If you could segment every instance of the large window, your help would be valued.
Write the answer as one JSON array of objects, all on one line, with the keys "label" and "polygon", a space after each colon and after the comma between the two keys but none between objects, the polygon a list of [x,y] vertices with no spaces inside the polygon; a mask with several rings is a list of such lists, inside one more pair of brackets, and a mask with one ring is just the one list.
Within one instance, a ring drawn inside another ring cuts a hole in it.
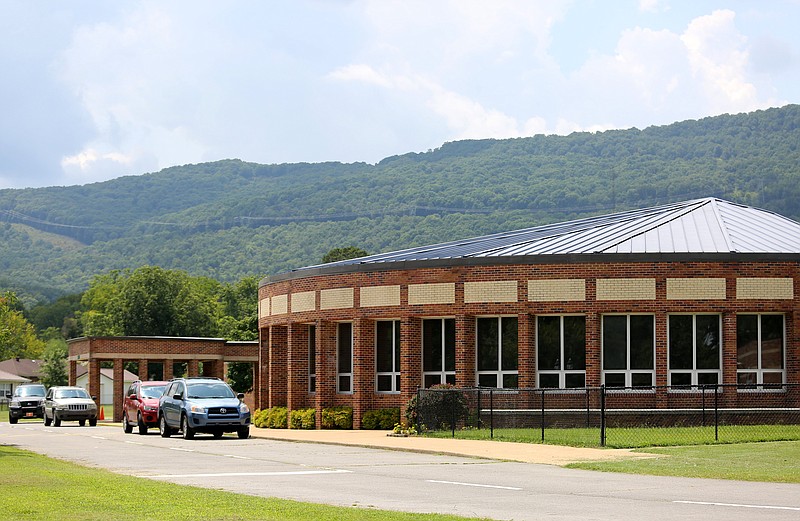
[{"label": "large window", "polygon": [[586,355],[585,350],[585,316],[537,316],[537,353],[538,387],[543,388],[576,388],[585,386]]},{"label": "large window", "polygon": [[395,393],[400,393],[400,321],[377,321],[376,326],[376,388],[378,392]]},{"label": "large window", "polygon": [[455,385],[455,319],[450,318],[442,319],[427,319],[423,320],[422,340],[423,344],[423,369],[424,387],[445,383]]},{"label": "large window", "polygon": [[313,324],[308,327],[308,388],[310,393],[316,393],[316,328]]},{"label": "large window", "polygon": [[785,338],[784,316],[776,314],[743,314],[737,316],[737,380],[740,385],[755,384],[782,384],[785,380],[784,366]]},{"label": "large window", "polygon": [[672,386],[710,385],[721,383],[721,316],[716,314],[699,314],[697,315],[670,315],[668,327],[669,351],[669,381]]},{"label": "large window", "polygon": [[352,393],[353,363],[353,342],[352,335],[353,329],[351,323],[339,323],[337,329],[337,393]]},{"label": "large window", "polygon": [[518,322],[516,317],[487,317],[477,319],[476,331],[477,349],[477,382],[479,386],[486,387],[518,388]]},{"label": "large window", "polygon": [[654,367],[654,332],[654,317],[650,315],[604,315],[602,326],[603,380],[605,385],[609,387],[648,387],[654,385],[655,374]]}]

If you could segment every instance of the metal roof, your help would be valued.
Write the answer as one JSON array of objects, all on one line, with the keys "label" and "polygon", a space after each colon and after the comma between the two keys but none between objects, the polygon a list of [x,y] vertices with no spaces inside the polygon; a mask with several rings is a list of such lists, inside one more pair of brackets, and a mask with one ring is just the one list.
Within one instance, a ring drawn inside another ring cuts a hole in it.
[{"label": "metal roof", "polygon": [[[800,223],[772,212],[714,198],[704,198],[654,207],[546,225],[439,244],[408,249],[302,268],[291,273],[296,277],[308,270],[327,272],[347,271],[358,266],[452,259],[484,259],[490,263],[492,258],[561,255],[648,254],[800,254]],[[270,279],[287,278],[279,276]]]}]

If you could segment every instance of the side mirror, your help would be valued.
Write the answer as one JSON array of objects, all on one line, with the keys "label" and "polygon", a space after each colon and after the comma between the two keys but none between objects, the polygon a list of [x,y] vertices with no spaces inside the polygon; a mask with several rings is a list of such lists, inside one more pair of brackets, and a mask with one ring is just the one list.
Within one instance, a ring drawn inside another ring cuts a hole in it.
[{"label": "side mirror", "polygon": [[239,400],[243,400],[245,396],[244,393],[239,393],[238,392],[237,397]]},{"label": "side mirror", "polygon": [[10,392],[6,392],[5,395],[6,398],[9,399],[11,398],[12,394]]},{"label": "side mirror", "polygon": [[173,394],[173,399],[176,400],[183,400],[183,398],[182,394],[175,394],[174,396]]},{"label": "side mirror", "polygon": [[92,395],[91,398],[92,400],[97,401],[97,397],[94,395]]},{"label": "side mirror", "polygon": [[137,399],[137,395],[135,394],[131,394],[130,396],[129,394],[129,399],[131,400],[135,400]]}]

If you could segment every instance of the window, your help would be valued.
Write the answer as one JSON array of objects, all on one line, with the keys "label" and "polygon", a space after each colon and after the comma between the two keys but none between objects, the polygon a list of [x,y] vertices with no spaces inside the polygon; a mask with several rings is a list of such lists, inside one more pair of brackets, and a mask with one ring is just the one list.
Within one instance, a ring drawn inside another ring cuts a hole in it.
[{"label": "window", "polygon": [[425,388],[444,383],[455,385],[455,318],[446,318],[444,319],[425,319],[422,324],[423,360],[423,376]]},{"label": "window", "polygon": [[765,384],[783,384],[785,378],[784,367],[785,339],[784,316],[776,314],[749,314],[737,316],[737,380],[740,385]]},{"label": "window", "polygon": [[649,387],[654,385],[654,348],[655,344],[654,337],[655,332],[653,315],[603,315],[602,332],[603,380],[605,385],[611,387]]},{"label": "window", "polygon": [[377,392],[394,393],[400,393],[400,321],[376,321],[376,386]]},{"label": "window", "polygon": [[337,327],[337,393],[352,393],[353,363],[353,354],[352,323],[339,323]]},{"label": "window", "polygon": [[486,387],[518,388],[518,326],[516,317],[488,317],[477,319],[477,330],[476,334],[477,346],[477,382],[479,386]]},{"label": "window", "polygon": [[721,382],[721,351],[720,347],[721,331],[721,316],[716,314],[700,314],[696,315],[670,315],[668,327],[669,357],[669,381],[671,386],[713,385]]},{"label": "window", "polygon": [[577,388],[585,386],[586,355],[585,350],[585,316],[538,316],[537,321],[537,353],[538,387],[543,388]]},{"label": "window", "polygon": [[316,393],[316,329],[315,325],[309,325],[308,330],[308,387],[309,393]]}]

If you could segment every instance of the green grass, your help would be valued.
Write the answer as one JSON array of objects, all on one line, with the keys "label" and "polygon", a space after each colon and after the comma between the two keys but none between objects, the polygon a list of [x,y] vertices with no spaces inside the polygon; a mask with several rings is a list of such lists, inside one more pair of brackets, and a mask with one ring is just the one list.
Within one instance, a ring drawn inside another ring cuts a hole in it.
[{"label": "green grass", "polygon": [[664,456],[645,459],[576,463],[566,467],[600,471],[655,475],[771,482],[800,483],[800,442],[770,442],[766,443],[755,443],[655,448],[635,451]]},{"label": "green grass", "polygon": [[[720,444],[800,440],[800,425],[737,425],[737,426],[719,426],[719,441],[715,440],[715,427],[608,428],[606,432],[606,448],[633,448]],[[580,447],[600,447],[600,428],[558,429],[554,428],[546,429],[543,442],[540,429],[494,429],[494,436],[490,439],[490,429],[456,429],[455,438],[463,439],[489,440],[525,443],[542,443]],[[426,432],[425,436],[449,439],[452,435],[451,430]]]},{"label": "green grass", "polygon": [[88,468],[10,447],[0,445],[0,510],[4,519],[49,520],[60,521],[67,519],[95,520],[104,521],[112,517],[115,521],[138,520],[180,521],[203,520],[309,520],[324,519],[328,521],[372,520],[417,520],[452,521],[466,519],[450,515],[410,514],[371,509],[336,507],[270,498],[262,498],[125,476],[94,468]]}]

